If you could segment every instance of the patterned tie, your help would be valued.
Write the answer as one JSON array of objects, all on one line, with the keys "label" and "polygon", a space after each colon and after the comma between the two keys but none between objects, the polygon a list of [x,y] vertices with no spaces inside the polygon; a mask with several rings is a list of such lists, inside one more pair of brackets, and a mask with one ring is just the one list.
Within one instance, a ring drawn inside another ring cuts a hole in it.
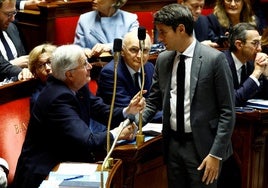
[{"label": "patterned tie", "polygon": [[177,132],[180,140],[183,139],[185,133],[184,128],[184,96],[185,78],[185,55],[180,55],[180,59],[177,70],[177,109],[176,113],[177,119]]},{"label": "patterned tie", "polygon": [[0,31],[0,38],[4,47],[5,48],[8,59],[9,60],[13,60],[14,58],[13,54],[4,36],[2,31]]}]

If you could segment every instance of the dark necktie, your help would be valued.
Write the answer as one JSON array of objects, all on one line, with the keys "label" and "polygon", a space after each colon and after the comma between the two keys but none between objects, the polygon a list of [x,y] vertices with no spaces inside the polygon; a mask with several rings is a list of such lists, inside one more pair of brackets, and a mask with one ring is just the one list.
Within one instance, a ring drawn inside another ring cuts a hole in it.
[{"label": "dark necktie", "polygon": [[242,70],[241,73],[241,79],[240,84],[243,84],[246,79],[247,79],[247,75],[246,66],[244,65],[242,65],[241,70]]},{"label": "dark necktie", "polygon": [[0,31],[0,38],[4,47],[5,48],[8,60],[13,60],[14,58],[13,54],[4,36],[2,31]]},{"label": "dark necktie", "polygon": [[178,65],[177,72],[177,109],[176,113],[177,123],[177,129],[178,135],[180,140],[183,139],[185,133],[184,128],[184,96],[185,78],[185,60],[184,62],[185,57],[184,55],[180,55],[180,61]]},{"label": "dark necktie", "polygon": [[134,75],[134,77],[135,87],[140,89],[139,78],[140,77],[140,73],[138,72],[137,71]]}]

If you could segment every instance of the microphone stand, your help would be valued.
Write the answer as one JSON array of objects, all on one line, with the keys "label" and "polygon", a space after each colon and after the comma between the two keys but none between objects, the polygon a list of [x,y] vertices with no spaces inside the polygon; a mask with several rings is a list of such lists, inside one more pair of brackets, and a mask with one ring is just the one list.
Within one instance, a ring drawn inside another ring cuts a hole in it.
[{"label": "microphone stand", "polygon": [[[144,61],[143,63],[144,59],[143,57],[144,55],[144,49],[145,43],[144,45],[144,40],[140,40],[140,44],[141,58],[141,71],[142,79],[141,84],[140,97],[142,98],[143,96],[143,92],[142,92],[144,88],[145,81],[144,66]],[[136,142],[137,146],[139,146],[143,144],[144,142],[144,138],[145,136],[143,135],[142,128],[142,113],[140,110],[139,115],[139,123],[138,128],[139,126],[139,131],[136,136]]]},{"label": "microphone stand", "polygon": [[[117,69],[119,61],[120,53],[122,49],[122,41],[123,40],[115,38],[117,39],[114,39],[114,79],[113,92],[111,104],[110,109],[108,124],[107,129],[107,156],[110,150],[110,130],[113,113],[115,100],[116,91],[117,83]],[[105,163],[107,162],[108,161],[109,163],[105,164],[106,166],[107,168],[111,168],[111,167],[113,163],[113,159],[111,157],[109,160],[109,162],[108,159]]]}]

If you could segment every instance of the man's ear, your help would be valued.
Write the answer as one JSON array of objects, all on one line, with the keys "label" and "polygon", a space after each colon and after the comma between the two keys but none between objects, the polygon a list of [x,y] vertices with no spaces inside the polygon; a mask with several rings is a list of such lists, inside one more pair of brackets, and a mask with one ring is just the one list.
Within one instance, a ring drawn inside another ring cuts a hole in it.
[{"label": "man's ear", "polygon": [[177,31],[181,33],[182,32],[184,31],[185,33],[185,26],[183,24],[179,24],[176,29]]},{"label": "man's ear", "polygon": [[243,44],[241,40],[235,40],[235,43],[234,43],[237,49],[241,49],[243,46]]},{"label": "man's ear", "polygon": [[65,73],[66,79],[71,80],[72,80],[73,76],[72,72],[70,71],[66,71]]}]

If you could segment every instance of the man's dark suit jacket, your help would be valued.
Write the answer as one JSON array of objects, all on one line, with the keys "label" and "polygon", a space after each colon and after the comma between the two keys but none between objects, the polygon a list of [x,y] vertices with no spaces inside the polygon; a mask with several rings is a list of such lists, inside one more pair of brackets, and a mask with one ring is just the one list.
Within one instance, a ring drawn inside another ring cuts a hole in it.
[{"label": "man's dark suit jacket", "polygon": [[[100,97],[95,97],[88,89],[87,85],[81,88],[76,95],[62,82],[52,77],[48,81],[47,85],[40,94],[33,108],[24,144],[18,162],[15,174],[13,188],[36,188],[46,177],[52,169],[54,167],[61,162],[69,161],[78,162],[92,162],[92,157],[91,153],[101,148],[106,142],[106,132],[92,134],[89,128],[89,121],[91,117],[106,124],[109,116],[110,107],[102,102]],[[123,119],[122,109],[115,107],[112,125],[118,126]]]},{"label": "man's dark suit jacket", "polygon": [[200,15],[195,23],[194,28],[195,36],[198,41],[203,42],[201,41],[207,40],[209,39],[208,32],[208,21],[206,16],[202,15]]},{"label": "man's dark suit jacket", "polygon": [[[120,60],[118,64],[117,73],[117,84],[115,102],[115,106],[120,107],[127,107],[133,97],[140,91],[140,88],[136,87],[135,86],[132,76],[129,71],[123,59],[121,57]],[[103,99],[106,104],[111,104],[113,94],[114,72],[114,62],[112,59],[112,61],[102,68],[99,79],[98,86],[97,96],[99,96]],[[154,70],[154,66],[152,63],[148,62],[144,64],[145,82],[144,86],[144,90],[147,90],[147,93],[143,95],[146,99],[149,96],[150,90],[152,83],[152,79]],[[153,122],[162,122],[162,114],[160,111],[154,118]]]},{"label": "man's dark suit jacket", "polygon": [[[194,143],[201,161],[209,154],[220,157],[224,160],[228,158],[232,153],[231,136],[235,121],[234,98],[233,86],[231,73],[224,54],[215,49],[201,44],[197,41],[194,51],[191,69],[190,86],[190,120]],[[172,70],[176,53],[175,51],[166,51],[159,54],[156,63],[154,76],[150,94],[146,103],[146,107],[143,113],[143,124],[148,122],[148,120],[157,110],[163,106],[163,128],[162,132],[165,162],[167,159],[168,149],[171,135],[170,116],[170,95]]]},{"label": "man's dark suit jacket", "polygon": [[247,70],[247,74],[248,78],[240,85],[238,80],[237,73],[234,61],[229,50],[224,51],[224,55],[225,53],[230,68],[232,73],[234,89],[235,89],[235,102],[236,106],[244,106],[249,99],[257,98],[268,99],[268,81],[265,77],[261,76],[259,80],[260,84],[260,86],[257,85],[253,79],[249,77],[252,73],[254,69],[254,62],[247,62],[246,64]]},{"label": "man's dark suit jacket", "polygon": [[[21,72],[21,68],[17,66],[13,66],[9,61],[5,60],[5,59],[1,52],[0,53],[0,81],[4,80],[6,78],[10,78],[14,76],[16,76]],[[15,24],[14,23],[10,23],[8,28],[6,31],[8,35],[12,41],[16,48],[18,55],[18,57],[24,55],[26,55],[26,52],[22,43],[19,32]]]}]

